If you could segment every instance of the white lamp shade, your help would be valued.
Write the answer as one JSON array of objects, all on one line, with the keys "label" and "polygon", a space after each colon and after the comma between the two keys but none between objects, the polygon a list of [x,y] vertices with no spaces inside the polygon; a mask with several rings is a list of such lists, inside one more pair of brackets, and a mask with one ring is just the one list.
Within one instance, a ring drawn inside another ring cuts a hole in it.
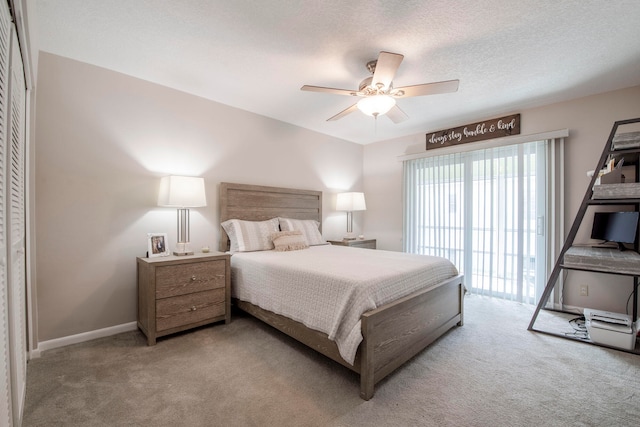
[{"label": "white lamp shade", "polygon": [[365,200],[364,193],[360,192],[349,192],[345,193],[341,193],[337,194],[336,206],[336,210],[341,211],[361,211],[366,210],[366,205]]},{"label": "white lamp shade", "polygon": [[386,95],[376,95],[374,96],[369,96],[362,99],[357,103],[357,108],[365,114],[372,116],[383,115],[395,106],[396,102],[394,98],[390,96]]},{"label": "white lamp shade", "polygon": [[204,182],[204,179],[199,177],[173,176],[166,176],[161,179],[158,200],[158,206],[185,208],[198,207],[202,207],[207,206]]}]

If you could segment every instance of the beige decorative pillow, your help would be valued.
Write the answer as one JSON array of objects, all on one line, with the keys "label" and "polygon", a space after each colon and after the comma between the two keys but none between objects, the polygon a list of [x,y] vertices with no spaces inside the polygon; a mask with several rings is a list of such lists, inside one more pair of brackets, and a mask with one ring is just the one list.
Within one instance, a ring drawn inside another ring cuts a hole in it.
[{"label": "beige decorative pillow", "polygon": [[291,251],[305,249],[309,247],[306,239],[302,232],[297,230],[292,231],[282,231],[272,234],[271,237],[276,251]]},{"label": "beige decorative pillow", "polygon": [[319,222],[314,220],[303,220],[278,217],[279,223],[281,231],[292,231],[296,230],[301,231],[306,238],[308,245],[312,246],[317,245],[323,245],[327,243],[320,233],[319,228]]},{"label": "beige decorative pillow", "polygon": [[274,233],[279,231],[279,223],[277,217],[266,221],[249,221],[234,219],[227,220],[221,224],[230,239],[230,252],[244,252],[270,250],[274,248],[271,236]]}]

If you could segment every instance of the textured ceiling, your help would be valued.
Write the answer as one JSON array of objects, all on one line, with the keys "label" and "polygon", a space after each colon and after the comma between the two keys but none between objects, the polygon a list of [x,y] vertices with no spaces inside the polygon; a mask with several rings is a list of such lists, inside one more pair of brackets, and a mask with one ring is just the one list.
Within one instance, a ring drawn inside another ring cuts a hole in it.
[{"label": "textured ceiling", "polygon": [[[445,128],[546,104],[640,84],[640,5],[637,0],[564,0],[415,1],[411,0],[308,0],[36,0],[37,44],[44,51],[103,67],[312,130],[362,144]],[[375,119],[357,112],[331,123],[325,120],[354,103],[351,97],[299,91],[303,84],[353,89],[369,74],[365,65],[383,50],[405,55],[394,80],[395,87],[459,78],[459,92],[398,100],[398,104],[408,115],[410,120],[394,125],[386,116]]]}]

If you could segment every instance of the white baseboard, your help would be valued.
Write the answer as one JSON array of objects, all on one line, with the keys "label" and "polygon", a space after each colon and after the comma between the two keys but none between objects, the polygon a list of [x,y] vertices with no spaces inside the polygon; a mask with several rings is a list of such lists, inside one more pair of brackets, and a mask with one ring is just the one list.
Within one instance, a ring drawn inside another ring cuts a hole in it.
[{"label": "white baseboard", "polygon": [[[574,312],[577,314],[582,314],[584,309],[583,307],[574,306],[568,305],[564,305],[557,303],[554,302],[551,307],[552,311],[553,310],[568,312]],[[549,308],[547,307],[542,307],[545,308]]]},{"label": "white baseboard", "polygon": [[94,339],[106,337],[125,332],[133,331],[137,329],[137,322],[131,322],[129,323],[123,324],[101,329],[46,341],[39,342],[37,348],[30,351],[30,358],[37,358],[41,356],[41,352],[52,349],[89,341]]},{"label": "white baseboard", "polygon": [[565,306],[561,309],[568,312],[574,312],[578,315],[582,315],[584,311],[584,307],[581,307],[569,305],[563,305]]}]

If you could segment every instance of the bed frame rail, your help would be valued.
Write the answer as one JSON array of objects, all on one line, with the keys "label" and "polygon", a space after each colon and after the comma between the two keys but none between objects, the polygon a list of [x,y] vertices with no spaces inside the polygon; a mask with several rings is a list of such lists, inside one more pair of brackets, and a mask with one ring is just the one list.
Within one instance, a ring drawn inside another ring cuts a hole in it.
[{"label": "bed frame rail", "polygon": [[374,310],[364,313],[361,319],[363,339],[355,359],[354,365],[350,365],[342,358],[334,341],[329,340],[326,334],[308,328],[302,324],[244,301],[234,300],[236,306],[240,309],[348,368],[360,374],[360,396],[367,401],[374,395],[374,385],[398,368],[456,325],[463,326],[463,307],[464,287],[462,282],[463,276],[459,275],[426,290],[422,290]]},{"label": "bed frame rail", "polygon": [[347,363],[340,355],[338,348],[334,341],[330,340],[326,334],[309,328],[303,324],[281,315],[268,311],[248,302],[235,299],[234,303],[240,309],[284,333],[289,336],[333,360],[354,371],[360,373],[359,353],[357,356],[353,366]]}]

